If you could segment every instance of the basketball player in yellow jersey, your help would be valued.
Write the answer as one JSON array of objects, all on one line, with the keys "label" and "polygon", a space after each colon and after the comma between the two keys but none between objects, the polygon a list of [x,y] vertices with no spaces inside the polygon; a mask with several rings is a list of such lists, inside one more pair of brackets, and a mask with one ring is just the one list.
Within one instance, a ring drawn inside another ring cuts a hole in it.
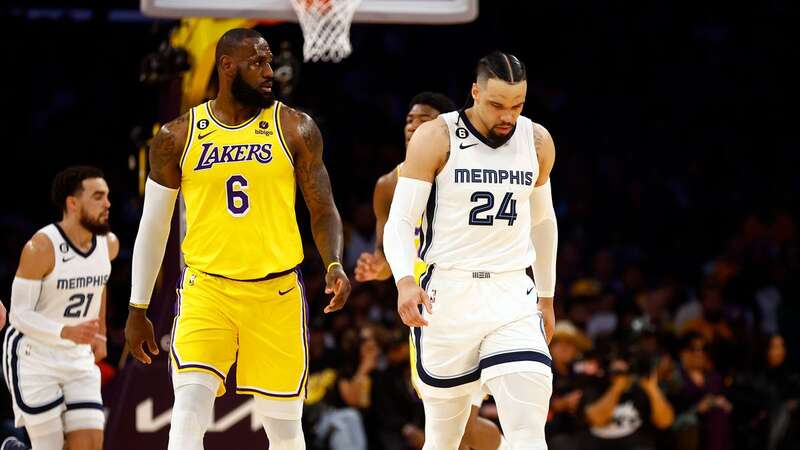
[{"label": "basketball player in yellow jersey", "polygon": [[272,54],[264,37],[250,29],[233,29],[221,36],[215,51],[220,86],[217,97],[164,126],[155,137],[150,152],[151,171],[147,183],[142,217],[133,253],[131,302],[125,337],[134,357],[147,364],[152,360],[141,347],[145,342],[153,355],[158,353],[146,309],[164,252],[177,192],[181,189],[186,204],[187,232],[182,249],[187,266],[178,283],[179,310],[174,322],[170,355],[175,395],[168,450],[201,450],[204,433],[211,422],[215,395],[222,395],[228,369],[237,362],[236,393],[255,396],[255,410],[264,427],[273,450],[300,450],[305,448],[300,419],[308,371],[307,317],[305,292],[298,266],[303,258],[302,245],[295,217],[295,184],[299,184],[310,212],[313,237],[326,267],[326,292],[335,294],[324,312],[328,313],[343,308],[351,289],[340,262],[342,251],[342,224],[332,196],[329,178],[322,160],[322,137],[312,118],[275,101],[272,92]]},{"label": "basketball player in yellow jersey", "polygon": [[[355,279],[362,282],[374,280],[384,280],[390,278],[392,273],[383,251],[383,230],[387,220],[397,182],[400,164],[395,169],[381,176],[376,183],[373,196],[373,207],[376,218],[376,247],[374,253],[364,253],[360,255],[355,271]],[[478,450],[497,450],[505,443],[496,424],[478,415],[484,396],[482,392],[477,392],[473,399],[469,418],[466,425],[460,448]],[[405,145],[407,146],[414,132],[421,124],[436,119],[440,114],[455,110],[455,104],[444,94],[423,91],[412,98],[406,118],[405,135]],[[417,279],[426,271],[426,264],[419,257],[415,263],[415,275]],[[415,245],[419,249],[423,237],[418,226]],[[412,353],[411,363],[413,371],[416,359]]]}]

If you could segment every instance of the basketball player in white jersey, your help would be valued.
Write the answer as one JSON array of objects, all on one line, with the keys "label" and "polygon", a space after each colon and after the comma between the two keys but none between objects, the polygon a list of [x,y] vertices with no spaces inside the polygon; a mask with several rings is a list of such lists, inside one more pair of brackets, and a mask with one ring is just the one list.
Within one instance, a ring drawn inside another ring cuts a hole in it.
[{"label": "basketball player in white jersey", "polygon": [[[111,261],[118,255],[119,243],[115,235],[109,231],[109,190],[100,169],[77,165],[60,172],[53,180],[53,200],[62,212],[62,219],[39,230],[24,246],[13,284],[8,328],[5,335],[3,350],[3,370],[13,401],[16,425],[25,427],[31,440],[33,450],[63,450],[65,441],[69,450],[98,450],[102,448],[104,419],[99,370],[94,361],[104,358],[106,353],[105,319],[106,285],[111,269]],[[27,448],[13,437],[2,443],[2,450]]]},{"label": "basketball player in white jersey", "polygon": [[[373,207],[376,218],[376,236],[375,251],[371,253],[362,253],[359,258],[355,270],[356,281],[386,280],[393,274],[386,260],[383,248],[383,235],[398,177],[400,164],[389,172],[381,176],[376,183],[373,196]],[[478,415],[485,395],[478,389],[473,396],[471,409],[460,448],[476,450],[492,450],[503,449],[503,439],[497,425],[493,422]],[[431,92],[423,92],[414,96],[410,102],[404,130],[406,148],[413,134],[419,126],[438,117],[439,115],[456,109],[454,102],[443,94]],[[421,275],[425,268],[423,264],[415,269],[415,277]]]},{"label": "basketball player in white jersey", "polygon": [[[557,231],[549,180],[556,150],[547,130],[520,115],[526,96],[526,73],[524,65],[512,55],[494,51],[479,61],[476,80],[471,89],[474,105],[465,110],[448,113],[420,126],[412,137],[400,173],[384,235],[384,249],[398,287],[398,311],[404,323],[412,327],[414,349],[417,358],[416,383],[422,394],[426,417],[426,450],[457,450],[470,409],[471,392],[480,387],[494,396],[504,434],[512,449],[546,449],[544,430],[552,387],[551,359],[547,345],[554,325],[553,304]],[[423,216],[421,255],[429,267],[418,285],[414,282],[413,267],[416,254],[411,240],[419,215]]]}]

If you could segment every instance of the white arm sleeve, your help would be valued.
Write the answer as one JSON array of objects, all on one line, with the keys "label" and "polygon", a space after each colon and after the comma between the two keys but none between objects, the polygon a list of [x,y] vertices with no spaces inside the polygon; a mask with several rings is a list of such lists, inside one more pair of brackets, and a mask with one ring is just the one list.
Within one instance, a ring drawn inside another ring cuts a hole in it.
[{"label": "white arm sleeve", "polygon": [[539,297],[553,297],[556,283],[556,258],[558,238],[557,222],[553,204],[550,181],[548,180],[544,185],[534,188],[531,197],[531,239],[535,249],[536,257],[533,266],[534,277]]},{"label": "white arm sleeve", "polygon": [[38,338],[50,339],[55,338],[60,338],[63,325],[50,319],[43,315],[36,312],[35,307],[38,301],[42,286],[42,280],[33,280],[15,277],[12,284],[11,307],[9,320],[11,325],[24,334]]},{"label": "white arm sleeve", "polygon": [[399,177],[394,193],[388,219],[384,229],[384,252],[396,282],[405,277],[414,275],[414,263],[417,255],[414,246],[414,231],[421,217],[430,194],[432,183],[411,178]]},{"label": "white arm sleeve", "polygon": [[132,271],[131,304],[138,307],[146,308],[149,303],[157,276],[163,259],[170,230],[170,226],[178,190],[165,187],[148,178],[146,183],[143,210],[137,235],[134,246],[132,260]]}]

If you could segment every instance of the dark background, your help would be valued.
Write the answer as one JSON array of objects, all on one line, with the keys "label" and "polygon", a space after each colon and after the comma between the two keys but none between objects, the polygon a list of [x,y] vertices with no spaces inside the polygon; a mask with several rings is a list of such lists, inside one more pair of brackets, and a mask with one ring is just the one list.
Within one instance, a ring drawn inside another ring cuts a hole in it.
[{"label": "dark background", "polygon": [[[596,309],[575,291],[585,279],[616,295],[611,307],[620,318],[619,333],[637,317],[644,317],[660,330],[681,305],[697,299],[698,287],[712,278],[723,285],[726,318],[738,327],[745,371],[759,368],[761,341],[770,331],[785,335],[791,364],[798,363],[798,250],[797,227],[800,186],[796,119],[797,3],[777,0],[755,3],[666,1],[539,2],[494,0],[481,2],[479,18],[472,24],[445,26],[353,25],[353,55],[340,64],[303,64],[295,94],[286,102],[312,114],[322,130],[335,197],[346,226],[348,272],[360,252],[371,249],[374,220],[370,209],[373,181],[403,159],[402,129],[409,99],[420,90],[445,92],[460,105],[466,102],[477,59],[496,48],[517,55],[528,67],[528,97],[523,114],[548,127],[556,143],[557,159],[552,178],[560,233],[558,314],[582,327]],[[2,122],[4,169],[0,187],[5,194],[0,219],[0,296],[6,305],[21,246],[38,228],[59,218],[48,201],[51,176],[69,164],[92,164],[105,169],[112,194],[111,222],[123,245],[109,287],[110,359],[119,358],[129,285],[129,260],[140,212],[136,171],[128,165],[138,149],[130,137],[133,127],[150,130],[165,99],[165,86],[139,82],[141,60],[166,40],[174,21],[151,20],[138,14],[138,1],[21,2],[12,0],[0,8],[4,79]],[[370,320],[397,329],[390,285],[356,286],[355,302],[342,320],[354,328]],[[315,328],[345,327],[320,314],[324,300],[313,274],[319,271],[316,252],[307,245],[307,266]],[[287,40],[299,57],[302,39],[298,25],[258,26],[274,49]],[[764,328],[764,311],[756,302],[758,291],[773,286],[781,294],[777,329]],[[647,301],[666,287],[671,292],[662,306]],[[628,293],[627,275],[641,280]]]}]

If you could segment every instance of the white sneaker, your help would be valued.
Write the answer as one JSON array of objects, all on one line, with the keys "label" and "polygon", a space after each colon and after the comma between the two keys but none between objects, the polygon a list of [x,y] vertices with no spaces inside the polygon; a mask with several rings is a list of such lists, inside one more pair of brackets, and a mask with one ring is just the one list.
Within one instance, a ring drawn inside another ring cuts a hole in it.
[{"label": "white sneaker", "polygon": [[0,446],[0,450],[29,450],[29,448],[21,441],[15,437],[11,436],[5,439]]}]

